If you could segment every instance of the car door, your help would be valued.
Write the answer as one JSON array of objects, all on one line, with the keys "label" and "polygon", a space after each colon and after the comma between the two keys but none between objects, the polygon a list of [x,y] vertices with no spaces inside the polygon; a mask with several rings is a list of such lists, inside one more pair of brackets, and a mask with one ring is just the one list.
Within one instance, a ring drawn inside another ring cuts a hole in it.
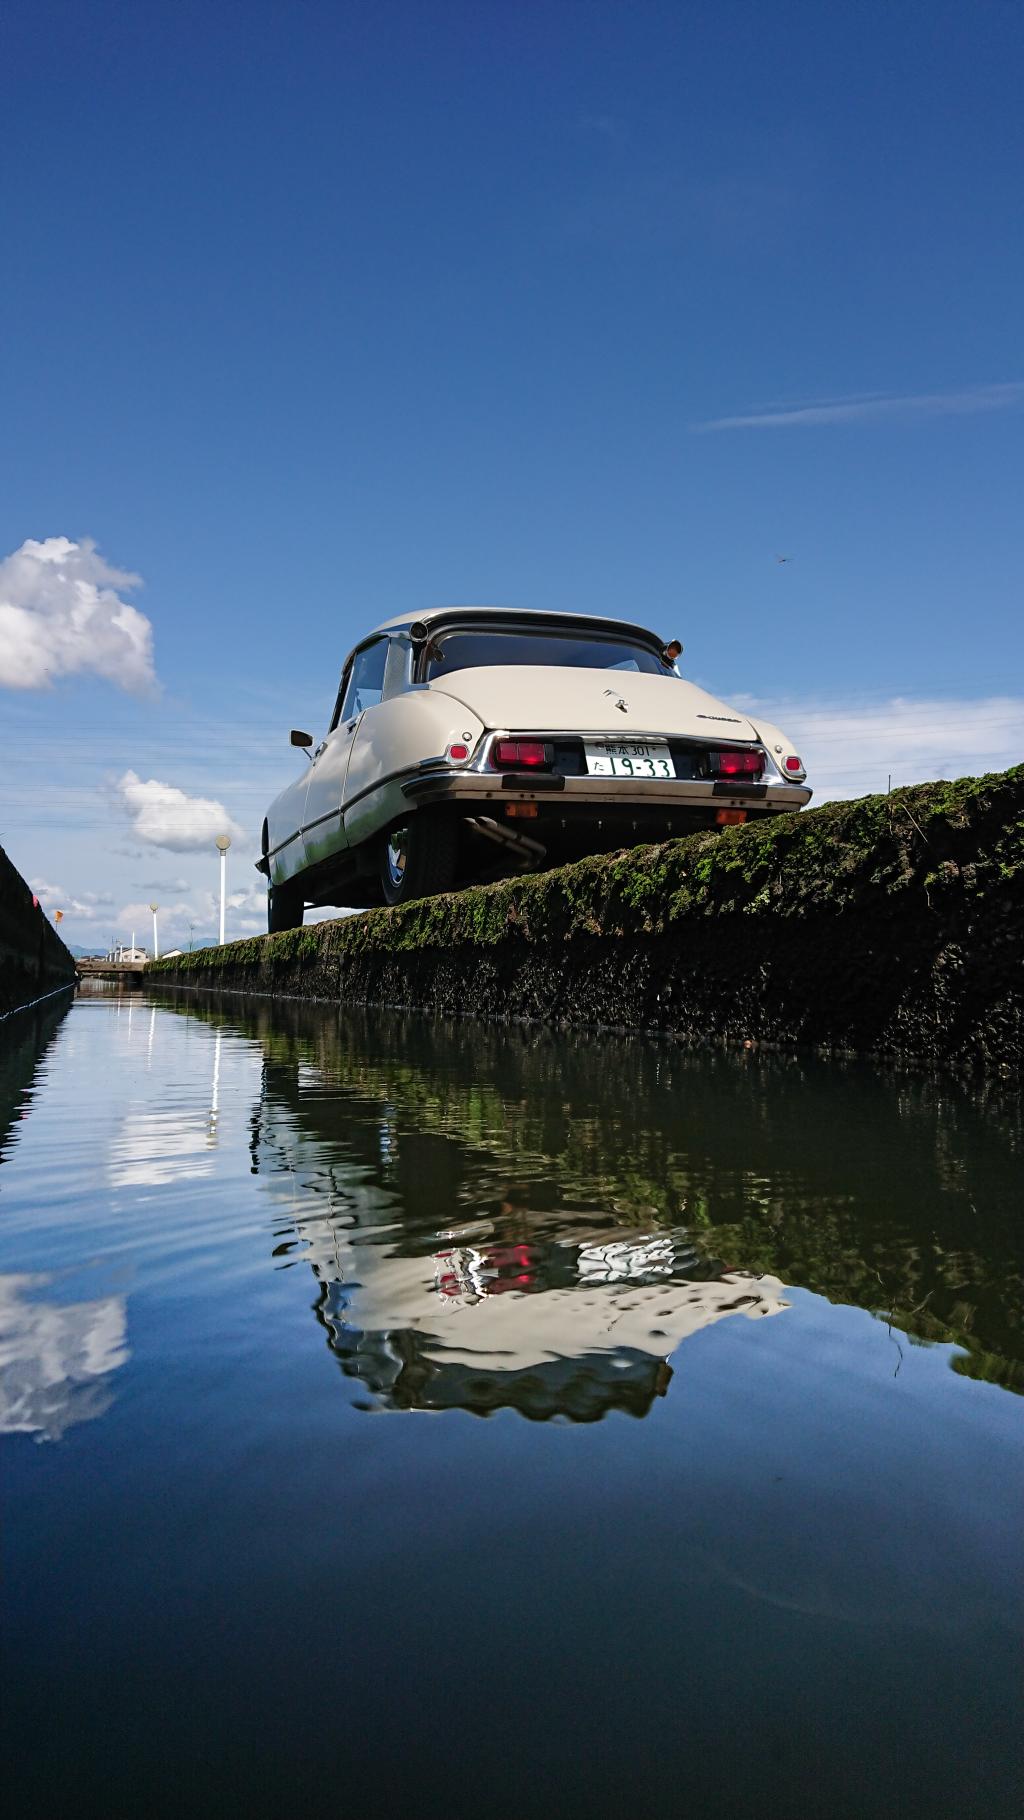
[{"label": "car door", "polygon": [[401,787],[411,769],[415,769],[423,759],[433,755],[431,722],[410,711],[411,702],[425,702],[427,691],[412,692],[413,649],[407,635],[392,634],[380,702],[366,706],[357,723],[352,742],[344,793],[345,825],[349,844],[354,846],[376,835],[405,806]]},{"label": "car door", "polygon": [[331,728],[315,753],[308,777],[303,820],[303,844],[307,866],[343,850],[348,844],[342,811],[345,782],[353,740],[362,712],[381,701],[388,648],[387,638],[376,638],[356,652],[342,684]]}]

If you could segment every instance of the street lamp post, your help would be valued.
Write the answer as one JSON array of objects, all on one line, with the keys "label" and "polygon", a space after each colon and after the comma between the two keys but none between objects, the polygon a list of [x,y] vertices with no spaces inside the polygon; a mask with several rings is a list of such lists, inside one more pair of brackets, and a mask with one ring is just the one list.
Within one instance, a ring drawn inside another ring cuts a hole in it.
[{"label": "street lamp post", "polygon": [[216,837],[216,845],[220,854],[220,944],[224,946],[225,940],[226,873],[226,855],[231,843],[227,835],[222,834]]},{"label": "street lamp post", "polygon": [[159,959],[157,915],[159,907],[157,903],[151,903],[149,906],[153,919],[153,956],[154,960]]}]

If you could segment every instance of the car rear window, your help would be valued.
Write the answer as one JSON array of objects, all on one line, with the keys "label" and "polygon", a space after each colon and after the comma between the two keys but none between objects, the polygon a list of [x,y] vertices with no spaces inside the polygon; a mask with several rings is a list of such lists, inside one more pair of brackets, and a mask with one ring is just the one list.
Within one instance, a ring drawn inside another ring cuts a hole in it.
[{"label": "car rear window", "polygon": [[466,628],[439,632],[428,641],[425,656],[425,679],[430,680],[467,668],[507,665],[555,666],[668,675],[672,671],[649,646],[613,636],[597,634]]}]

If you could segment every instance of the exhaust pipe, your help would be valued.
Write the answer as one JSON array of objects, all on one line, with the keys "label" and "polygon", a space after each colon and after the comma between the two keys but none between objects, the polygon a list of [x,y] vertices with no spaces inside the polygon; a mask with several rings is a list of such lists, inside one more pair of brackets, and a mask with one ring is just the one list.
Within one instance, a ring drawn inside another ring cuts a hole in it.
[{"label": "exhaust pipe", "polygon": [[520,858],[526,867],[536,868],[547,858],[547,849],[542,843],[495,821],[489,817],[467,817],[467,825],[477,833]]}]

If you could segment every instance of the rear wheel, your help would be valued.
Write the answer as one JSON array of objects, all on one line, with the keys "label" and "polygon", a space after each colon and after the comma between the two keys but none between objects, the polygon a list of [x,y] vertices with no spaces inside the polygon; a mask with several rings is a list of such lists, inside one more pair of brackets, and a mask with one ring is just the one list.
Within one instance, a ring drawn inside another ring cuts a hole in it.
[{"label": "rear wheel", "polygon": [[422,811],[406,824],[389,832],[383,839],[380,869],[381,886],[386,903],[396,905],[449,890],[454,883],[458,859],[459,827],[455,819]]},{"label": "rear wheel", "polygon": [[291,883],[275,886],[271,885],[268,891],[268,933],[275,933],[301,927],[304,919],[304,899],[302,890]]}]

